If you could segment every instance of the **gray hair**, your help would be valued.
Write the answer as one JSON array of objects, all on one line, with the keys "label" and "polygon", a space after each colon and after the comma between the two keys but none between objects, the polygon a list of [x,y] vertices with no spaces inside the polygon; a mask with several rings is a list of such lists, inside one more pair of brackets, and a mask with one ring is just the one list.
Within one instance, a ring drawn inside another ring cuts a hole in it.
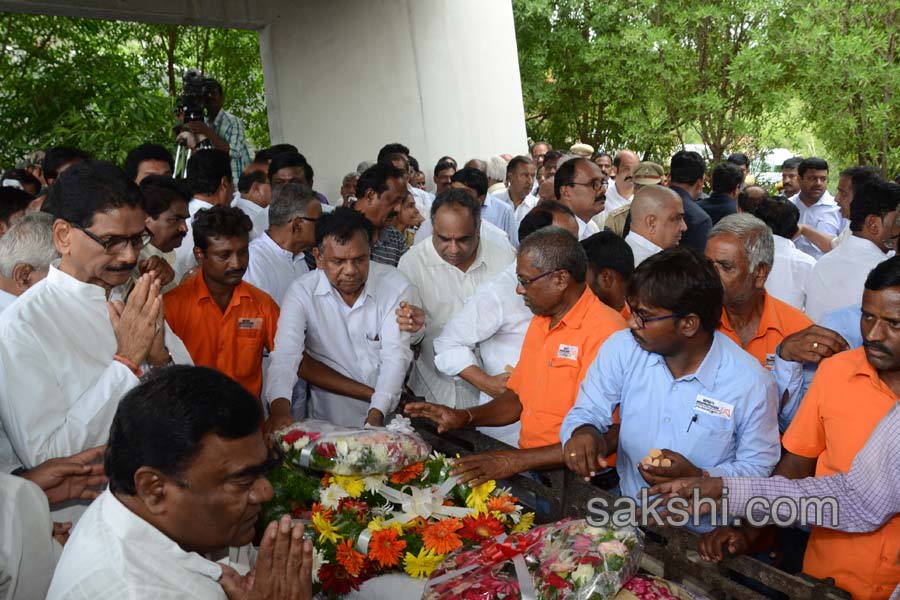
[{"label": "gray hair", "polygon": [[366,171],[372,166],[376,164],[375,162],[366,160],[359,163],[356,170],[356,174],[359,175]]},{"label": "gray hair", "polygon": [[771,267],[774,261],[774,240],[772,230],[760,219],[748,213],[737,213],[725,217],[712,227],[708,234],[708,239],[724,234],[729,234],[733,235],[741,240],[751,274],[761,263]]},{"label": "gray hair", "polygon": [[506,177],[506,173],[507,161],[499,156],[492,156],[487,161],[487,175],[489,179],[499,181],[505,181]]},{"label": "gray hair", "polygon": [[0,240],[0,276],[8,278],[12,276],[14,268],[20,264],[28,264],[36,270],[44,270],[48,268],[51,262],[59,258],[53,239],[52,226],[55,218],[51,215],[43,212],[34,212],[27,214],[13,224]]},{"label": "gray hair", "polygon": [[348,173],[344,176],[342,180],[342,184],[347,183],[347,181],[351,179],[351,178],[356,179],[359,177],[360,173],[356,171],[353,171]]},{"label": "gray hair", "polygon": [[522,242],[518,250],[518,256],[529,256],[534,267],[544,273],[559,270],[568,271],[577,283],[583,283],[586,278],[588,259],[585,251],[575,236],[570,232],[558,226],[550,225],[537,230],[528,235]]},{"label": "gray hair", "polygon": [[268,211],[269,223],[270,227],[279,227],[290,223],[294,218],[306,216],[307,209],[311,202],[318,202],[318,199],[309,187],[293,182],[289,182],[274,187],[272,191],[272,199]]}]

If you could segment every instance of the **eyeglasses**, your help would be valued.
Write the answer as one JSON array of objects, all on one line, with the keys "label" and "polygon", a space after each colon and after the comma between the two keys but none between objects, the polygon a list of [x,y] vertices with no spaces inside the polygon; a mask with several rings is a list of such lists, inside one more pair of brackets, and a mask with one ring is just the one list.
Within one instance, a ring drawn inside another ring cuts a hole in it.
[{"label": "eyeglasses", "polygon": [[541,274],[536,276],[529,279],[524,279],[517,276],[517,281],[523,288],[549,275],[561,270],[562,269],[555,269]]},{"label": "eyeglasses", "polygon": [[576,182],[572,181],[570,185],[579,185],[583,186],[592,187],[595,191],[599,191],[608,185],[606,179],[595,179],[589,182]]},{"label": "eyeglasses", "polygon": [[678,319],[684,316],[682,313],[673,313],[665,315],[652,317],[644,317],[629,304],[626,302],[637,327],[637,329],[643,329],[647,323],[669,319]]},{"label": "eyeglasses", "polygon": [[146,246],[151,240],[153,236],[152,232],[146,227],[142,233],[132,236],[111,236],[105,239],[99,237],[85,228],[75,223],[70,222],[70,225],[81,231],[94,241],[103,247],[104,251],[108,254],[117,254],[125,250],[129,245],[136,250],[140,250]]}]

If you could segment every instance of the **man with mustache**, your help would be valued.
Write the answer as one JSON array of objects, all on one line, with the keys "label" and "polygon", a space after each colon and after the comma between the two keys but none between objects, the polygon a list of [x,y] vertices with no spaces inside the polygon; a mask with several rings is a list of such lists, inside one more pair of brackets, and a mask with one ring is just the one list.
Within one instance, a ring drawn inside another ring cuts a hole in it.
[{"label": "man with mustache", "polygon": [[832,248],[832,242],[842,229],[843,223],[840,207],[827,189],[829,166],[825,160],[815,157],[809,157],[800,162],[797,168],[799,179],[799,192],[788,199],[800,210],[801,237],[795,242],[797,247],[817,260]]},{"label": "man with mustache", "polygon": [[554,191],[558,200],[573,211],[577,219],[579,227],[579,240],[585,239],[598,232],[598,226],[592,221],[592,217],[601,211],[605,205],[606,177],[595,163],[586,158],[573,158],[564,162],[558,169],[554,177]]},{"label": "man with mustache", "polygon": [[238,208],[217,206],[197,211],[193,221],[193,253],[201,269],[197,275],[165,295],[166,318],[171,328],[182,337],[196,365],[215,368],[239,382],[259,400],[261,391],[263,350],[273,351],[279,312],[278,305],[267,293],[242,280],[249,261],[249,234],[253,226],[250,218]]},{"label": "man with mustache", "polygon": [[[179,283],[174,278],[174,269],[176,257],[176,249],[180,247],[189,230],[187,222],[190,217],[188,207],[191,197],[183,182],[166,175],[146,175],[139,185],[144,199],[143,206],[146,216],[145,221],[147,228],[153,235],[149,243],[142,251],[138,262],[139,268],[145,271],[155,267],[160,274],[165,269],[167,277],[163,281],[162,293],[167,293]],[[162,268],[163,263],[169,268]]]},{"label": "man with mustache", "polygon": [[[138,187],[115,165],[98,161],[82,161],[66,170],[53,187],[43,210],[53,215],[53,242],[61,258],[50,265],[48,275],[0,315],[0,464],[33,467],[49,459],[68,456],[105,443],[119,399],[136,384],[145,371],[174,362],[190,363],[190,357],[181,342],[165,325],[159,282],[154,272],[140,276],[126,303],[108,302],[109,292],[127,281],[143,247],[150,239]],[[79,507],[53,514],[56,520],[70,520],[80,513]]]},{"label": "man with mustache", "polygon": [[[798,412],[782,440],[784,451],[774,474],[789,479],[829,476],[848,473],[855,458],[883,419],[896,408],[900,382],[900,336],[895,328],[900,316],[900,258],[896,257],[882,262],[869,273],[862,298],[862,315],[860,326],[863,338],[863,347],[840,353],[822,361]],[[837,586],[850,592],[854,599],[887,599],[900,580],[900,564],[896,561],[900,550],[900,516],[894,516],[870,534],[850,533],[814,527],[806,550],[803,572],[818,578],[833,577]],[[742,528],[719,528],[701,540],[700,553],[707,561],[720,562],[726,550],[733,555],[765,550],[759,543],[762,529]],[[890,479],[890,473],[879,469],[879,475]]]}]

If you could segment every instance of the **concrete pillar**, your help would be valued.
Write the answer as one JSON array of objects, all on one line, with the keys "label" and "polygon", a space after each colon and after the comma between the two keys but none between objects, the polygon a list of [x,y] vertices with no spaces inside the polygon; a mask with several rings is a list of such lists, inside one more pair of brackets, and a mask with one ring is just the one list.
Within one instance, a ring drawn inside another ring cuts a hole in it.
[{"label": "concrete pillar", "polygon": [[300,3],[282,2],[260,37],[273,142],[290,142],[298,146],[316,170],[315,187],[333,199],[340,187],[340,178],[363,160],[374,160],[382,144],[398,141],[408,146],[430,181],[436,159],[447,153],[461,162],[473,157],[486,158],[492,154],[525,152],[527,144],[511,1],[507,0],[312,0]]}]

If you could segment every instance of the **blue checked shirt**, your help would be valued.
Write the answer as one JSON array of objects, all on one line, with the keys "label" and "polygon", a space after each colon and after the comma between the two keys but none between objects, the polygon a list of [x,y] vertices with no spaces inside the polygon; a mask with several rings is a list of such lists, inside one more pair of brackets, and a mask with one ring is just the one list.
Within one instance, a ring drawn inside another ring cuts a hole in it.
[{"label": "blue checked shirt", "polygon": [[243,170],[251,161],[250,149],[246,141],[244,126],[239,118],[221,108],[219,112],[208,125],[221,137],[227,141],[230,147],[230,152],[233,181],[236,185]]}]

